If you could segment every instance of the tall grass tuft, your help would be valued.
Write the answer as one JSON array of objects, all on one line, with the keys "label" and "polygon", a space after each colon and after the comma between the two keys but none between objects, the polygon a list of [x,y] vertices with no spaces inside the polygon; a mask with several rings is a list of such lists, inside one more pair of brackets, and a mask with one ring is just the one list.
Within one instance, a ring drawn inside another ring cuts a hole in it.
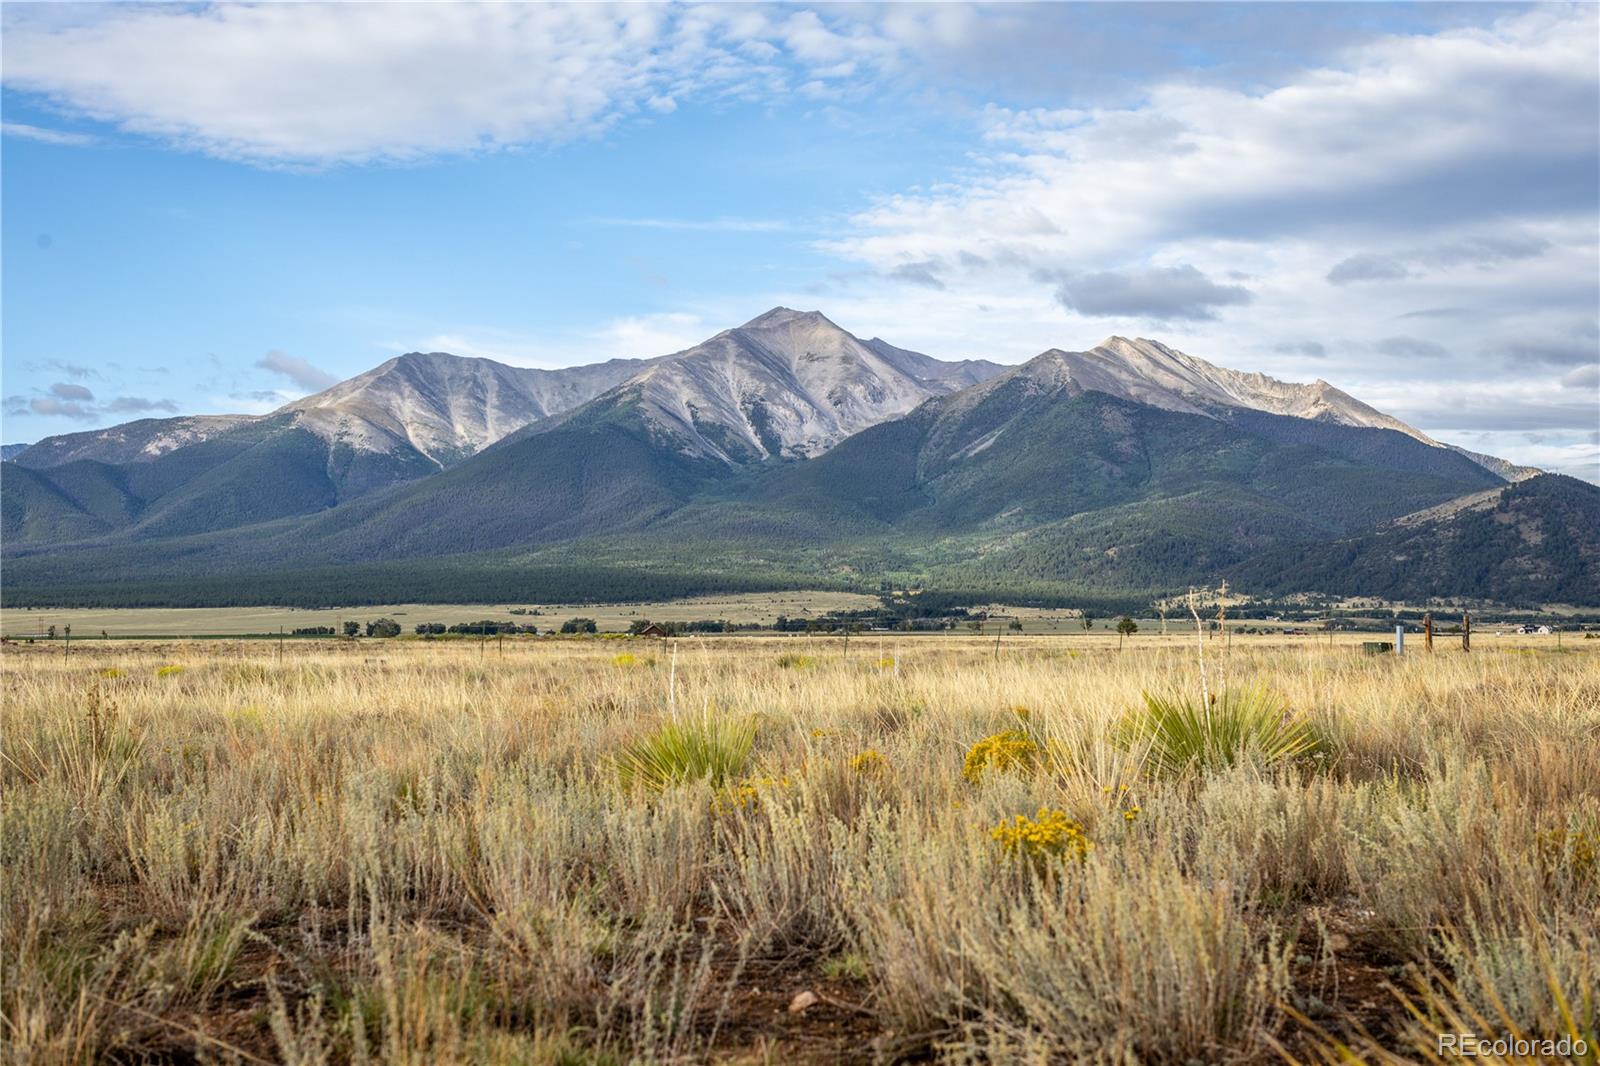
[{"label": "tall grass tuft", "polygon": [[674,785],[705,780],[715,788],[721,788],[740,775],[748,762],[757,732],[757,723],[751,718],[718,717],[708,714],[696,722],[670,722],[630,744],[613,759],[620,782],[625,790],[639,789],[658,792]]},{"label": "tall grass tuft", "polygon": [[1144,707],[1130,715],[1123,723],[1124,740],[1129,744],[1148,743],[1147,768],[1155,774],[1176,775],[1191,771],[1214,772],[1248,761],[1268,764],[1312,753],[1319,744],[1307,720],[1289,709],[1283,698],[1262,685],[1245,689],[1225,689],[1215,700],[1198,702],[1182,694],[1162,695],[1143,694]]}]

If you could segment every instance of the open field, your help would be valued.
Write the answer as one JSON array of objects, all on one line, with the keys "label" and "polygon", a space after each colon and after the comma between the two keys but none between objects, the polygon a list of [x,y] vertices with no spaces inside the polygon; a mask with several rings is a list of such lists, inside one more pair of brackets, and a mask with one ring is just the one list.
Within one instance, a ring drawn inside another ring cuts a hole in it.
[{"label": "open field", "polygon": [[[42,633],[51,625],[72,625],[76,638],[140,636],[181,636],[257,634],[322,626],[336,627],[345,620],[371,621],[384,617],[394,618],[409,633],[418,622],[461,623],[488,619],[536,624],[542,630],[576,615],[595,619],[602,629],[623,630],[637,618],[665,621],[712,619],[769,624],[779,616],[805,617],[834,611],[877,607],[880,602],[876,597],[835,591],[798,591],[699,597],[672,601],[599,604],[519,603],[481,604],[400,604],[324,609],[277,607],[172,608],[58,608],[12,609],[4,613],[3,633],[9,638]],[[511,615],[511,608],[540,611],[538,616]]]},{"label": "open field", "polygon": [[[283,607],[154,608],[11,608],[0,615],[0,633],[12,640],[42,637],[54,625],[59,634],[70,624],[74,643],[102,638],[239,636],[271,634],[321,626],[337,628],[350,619],[363,624],[385,617],[397,620],[408,635],[419,622],[459,623],[492,620],[532,624],[547,632],[573,616],[593,618],[602,632],[623,632],[638,618],[660,622],[713,620],[770,625],[780,616],[804,620],[833,612],[869,610],[883,606],[879,597],[840,591],[806,590],[599,604],[557,603],[394,604],[322,609]],[[1016,619],[1028,634],[1082,636],[1080,610],[989,603],[970,608],[993,617],[983,628],[987,633]],[[1340,605],[1341,611],[1368,611],[1376,619],[1403,605],[1353,599]],[[1272,623],[1242,618],[1235,626],[1318,631],[1319,622]],[[1512,622],[1479,622],[1476,634],[1480,639],[1507,637]],[[1179,612],[1171,614],[1166,624],[1169,639],[1183,640],[1188,622]],[[1153,617],[1138,617],[1141,641],[1162,633],[1164,623]],[[1459,619],[1459,613],[1439,610],[1440,640],[1457,640],[1443,630]],[[1570,609],[1554,607],[1528,618],[1537,622],[1551,621]],[[1108,629],[1117,619],[1095,614],[1096,632]],[[1569,633],[1564,639],[1582,639]]]},{"label": "open field", "polygon": [[[1,1001],[6,1060],[463,1063],[999,1061],[1098,1062],[1430,1061],[1440,1032],[1582,1039],[1600,1059],[1600,641],[1510,636],[1403,658],[1360,655],[1357,637],[1244,637],[1209,644],[1203,666],[1176,627],[1171,637],[1059,636],[940,636],[839,639],[507,640],[503,651],[447,641],[298,642],[280,665],[270,644],[230,641],[7,646],[3,655]],[[1144,710],[1143,693],[1170,696],[1164,710]]]}]

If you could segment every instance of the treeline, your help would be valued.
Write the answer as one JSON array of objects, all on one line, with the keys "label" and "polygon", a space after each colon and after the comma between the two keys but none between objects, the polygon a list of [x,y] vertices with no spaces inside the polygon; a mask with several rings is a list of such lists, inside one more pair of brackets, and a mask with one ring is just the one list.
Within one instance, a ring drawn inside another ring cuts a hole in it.
[{"label": "treeline", "polygon": [[429,560],[236,575],[133,579],[83,582],[68,571],[32,565],[46,561],[31,559],[8,560],[4,602],[5,608],[44,607],[292,607],[321,609],[401,602],[436,603],[527,601],[594,603],[673,600],[699,596],[840,587],[813,575],[703,574],[586,566],[526,567],[499,562],[473,566]]},{"label": "treeline", "polygon": [[654,622],[647,619],[639,619],[631,622],[628,631],[630,635],[654,635],[677,636],[697,634],[729,633],[761,630],[765,627],[758,623],[734,623],[725,619],[712,619]]}]

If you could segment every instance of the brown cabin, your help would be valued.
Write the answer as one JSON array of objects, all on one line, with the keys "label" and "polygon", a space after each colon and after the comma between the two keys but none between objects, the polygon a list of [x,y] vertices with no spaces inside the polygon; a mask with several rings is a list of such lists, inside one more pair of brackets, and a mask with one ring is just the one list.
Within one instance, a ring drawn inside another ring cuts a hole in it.
[{"label": "brown cabin", "polygon": [[659,624],[653,622],[648,624],[638,631],[637,636],[665,638],[668,635],[667,631]]}]

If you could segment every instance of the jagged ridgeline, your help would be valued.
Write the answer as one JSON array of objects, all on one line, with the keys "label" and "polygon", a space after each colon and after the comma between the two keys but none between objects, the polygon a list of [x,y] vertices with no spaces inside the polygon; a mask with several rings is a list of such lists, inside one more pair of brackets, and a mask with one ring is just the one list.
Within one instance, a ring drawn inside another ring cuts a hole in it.
[{"label": "jagged ridgeline", "polygon": [[1296,385],[1215,365],[1152,341],[1114,337],[1082,353],[1052,349],[1015,368],[979,359],[950,362],[850,334],[819,313],[779,308],[674,355],[540,371],[436,353],[406,355],[266,416],[219,415],[150,420],[43,440],[3,465],[7,603],[335,602],[525,598],[618,598],[796,587],[878,588],[884,582],[987,595],[1143,592],[1226,577],[1244,591],[1385,594],[1600,604],[1599,489],[1441,443],[1323,381]]}]

